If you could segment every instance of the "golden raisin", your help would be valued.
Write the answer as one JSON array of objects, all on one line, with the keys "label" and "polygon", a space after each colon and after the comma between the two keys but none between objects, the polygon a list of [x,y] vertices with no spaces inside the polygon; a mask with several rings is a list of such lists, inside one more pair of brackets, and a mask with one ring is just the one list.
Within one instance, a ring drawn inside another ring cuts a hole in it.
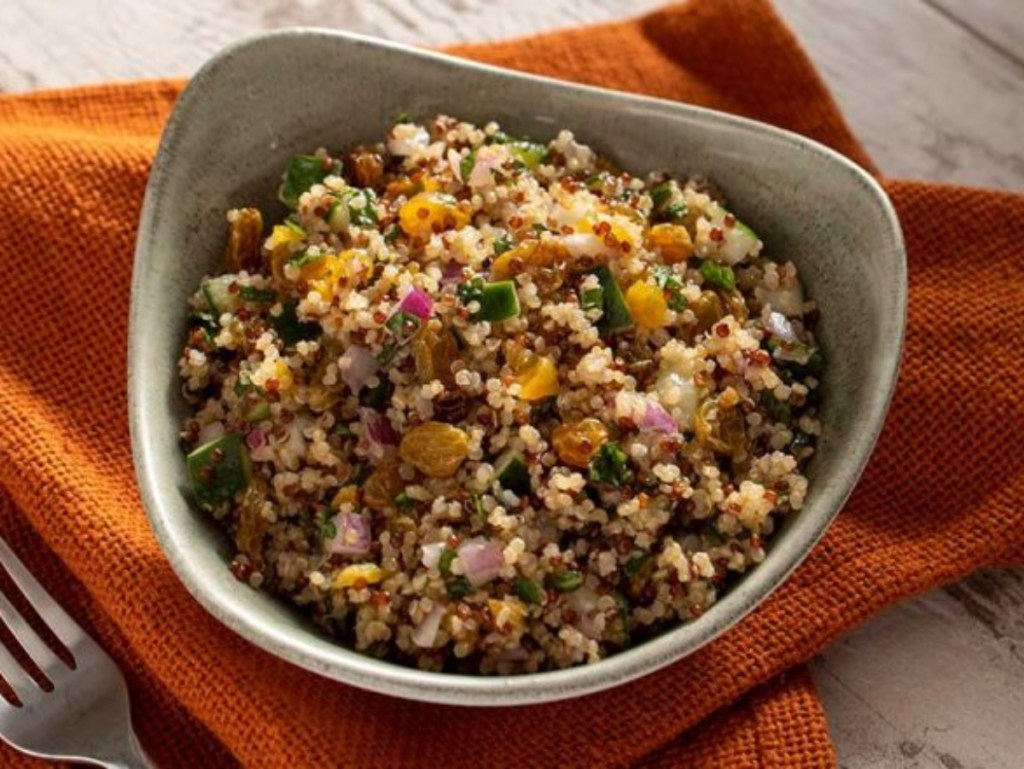
[{"label": "golden raisin", "polygon": [[562,424],[553,431],[552,438],[553,447],[561,460],[568,465],[579,468],[588,468],[591,458],[608,439],[609,435],[608,430],[602,422],[593,418],[587,418],[575,423]]},{"label": "golden raisin", "polygon": [[696,301],[692,302],[689,307],[696,316],[697,322],[694,333],[704,333],[725,316],[726,312],[721,299],[714,291],[703,291]]},{"label": "golden raisin", "polygon": [[[745,421],[741,409],[735,408],[727,408],[720,400],[708,399],[702,403],[695,417],[695,432],[698,444],[721,455],[734,455],[742,453],[746,447]],[[726,398],[724,402],[728,403],[730,399]]]},{"label": "golden raisin", "polygon": [[434,478],[448,478],[455,474],[469,453],[469,437],[463,430],[441,422],[429,421],[412,428],[402,439],[399,449],[401,458],[425,475]]},{"label": "golden raisin", "polygon": [[397,462],[387,462],[377,467],[366,480],[363,487],[363,502],[372,510],[380,512],[389,507],[394,507],[395,499],[405,488],[405,483],[399,474]]},{"label": "golden raisin", "polygon": [[263,224],[262,216],[259,210],[254,208],[243,208],[235,211],[229,225],[229,235],[226,261],[228,272],[236,272],[242,270],[256,271],[260,268]]}]

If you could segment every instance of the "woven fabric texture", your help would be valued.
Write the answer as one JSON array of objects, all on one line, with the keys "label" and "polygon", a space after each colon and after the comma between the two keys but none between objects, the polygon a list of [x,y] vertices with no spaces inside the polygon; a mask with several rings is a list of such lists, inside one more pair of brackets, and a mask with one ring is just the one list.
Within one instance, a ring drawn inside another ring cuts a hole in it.
[{"label": "woven fabric texture", "polygon": [[[1024,328],[1024,196],[912,182],[886,182],[905,229],[909,257],[910,311],[903,370],[889,420],[862,482],[830,532],[788,582],[757,611],[714,643],[660,673],[603,694],[548,705],[499,711],[425,705],[387,698],[326,681],[272,657],[243,641],[209,617],[178,583],[149,529],[135,485],[126,419],[125,355],[132,249],[147,174],[161,128],[183,83],[150,82],[0,97],[0,262],[7,285],[0,295],[0,529],[55,596],[110,650],[129,674],[141,736],[163,766],[552,766],[830,767],[835,759],[820,706],[801,663],[845,630],[893,602],[988,564],[1019,562],[1024,554],[1024,400],[1020,393],[1024,364],[1017,347]],[[721,0],[673,6],[633,21],[455,50],[460,55],[559,77],[714,107],[778,124],[824,142],[874,171],[798,44],[767,3]],[[33,763],[0,748],[0,764],[14,766]]]}]

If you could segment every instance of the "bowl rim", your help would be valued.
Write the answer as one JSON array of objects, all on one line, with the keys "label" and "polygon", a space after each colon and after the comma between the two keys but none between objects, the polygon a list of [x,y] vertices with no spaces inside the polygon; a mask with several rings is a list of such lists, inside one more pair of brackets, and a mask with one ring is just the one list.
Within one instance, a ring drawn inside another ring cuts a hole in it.
[{"label": "bowl rim", "polygon": [[[248,641],[282,659],[329,678],[375,692],[419,701],[474,706],[528,705],[576,697],[614,687],[652,673],[696,651],[739,622],[773,592],[804,560],[839,512],[861,476],[883,426],[897,381],[905,334],[907,306],[907,275],[905,245],[896,212],[881,185],[853,161],[813,139],[755,120],[684,103],[522,73],[356,33],[309,27],[294,27],[246,36],[221,50],[205,62],[183,90],[165,126],[147,184],[134,254],[127,356],[129,422],[133,456],[140,495],[159,544],[185,588],[207,611]],[[705,125],[763,133],[817,155],[842,169],[871,196],[889,227],[895,286],[896,336],[883,342],[878,394],[871,404],[870,423],[848,453],[846,479],[825,489],[821,516],[806,520],[796,533],[789,562],[769,557],[698,619],[669,630],[642,644],[591,664],[560,670],[502,677],[427,672],[370,658],[327,639],[321,642],[313,635],[297,637],[220,599],[204,585],[204,573],[182,556],[171,510],[155,491],[162,464],[153,453],[147,418],[146,400],[132,366],[145,342],[138,330],[145,310],[140,301],[143,269],[158,221],[158,199],[171,171],[173,148],[189,130],[187,117],[221,67],[231,59],[267,44],[303,40],[313,36],[351,45],[384,49],[399,55],[485,75],[535,83],[545,88],[594,95],[626,105],[651,108],[697,119]]]}]

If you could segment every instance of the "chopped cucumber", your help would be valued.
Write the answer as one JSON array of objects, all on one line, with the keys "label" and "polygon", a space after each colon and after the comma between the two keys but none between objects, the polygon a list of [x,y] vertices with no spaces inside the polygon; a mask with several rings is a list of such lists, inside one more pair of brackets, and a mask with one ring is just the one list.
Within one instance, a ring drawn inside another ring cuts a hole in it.
[{"label": "chopped cucumber", "polygon": [[478,300],[481,308],[474,315],[474,320],[501,321],[520,315],[520,305],[514,280],[505,280],[484,284]]},{"label": "chopped cucumber", "polygon": [[460,161],[460,175],[463,183],[468,185],[468,180],[475,165],[477,153],[477,149],[474,149],[465,157]]},{"label": "chopped cucumber", "polygon": [[726,265],[719,264],[711,260],[704,260],[700,267],[700,272],[706,281],[715,287],[730,291],[734,290],[736,283],[736,278],[732,268]]},{"label": "chopped cucumber", "polygon": [[581,292],[580,303],[581,308],[585,311],[593,309],[603,309],[604,301],[604,289],[600,286],[585,290]]},{"label": "chopped cucumber", "polygon": [[452,564],[457,554],[456,550],[445,547],[441,553],[438,562],[438,567],[440,574],[446,577],[450,575]]},{"label": "chopped cucumber", "polygon": [[502,487],[520,496],[525,496],[531,492],[531,480],[527,465],[522,454],[510,448],[502,454],[495,464],[495,478]]},{"label": "chopped cucumber", "polygon": [[[378,220],[376,206],[377,198],[372,188],[352,189],[346,191],[344,196],[348,209],[348,219],[350,223],[364,227],[376,227]],[[360,205],[353,205],[361,197]]]},{"label": "chopped cucumber", "polygon": [[290,160],[283,177],[278,196],[281,202],[293,210],[298,208],[300,196],[314,185],[322,182],[328,174],[328,170],[321,158],[313,155],[296,155]]},{"label": "chopped cucumber", "polygon": [[508,144],[509,153],[517,160],[523,164],[527,169],[533,169],[545,160],[548,154],[548,147],[545,145],[527,141],[516,141]]},{"label": "chopped cucumber", "polygon": [[564,571],[550,574],[548,578],[549,584],[557,591],[561,593],[569,593],[574,591],[581,587],[584,581],[583,576],[580,572],[571,570]]},{"label": "chopped cucumber", "polygon": [[211,311],[218,317],[221,313],[238,311],[242,304],[242,298],[237,290],[233,293],[229,288],[236,281],[233,275],[228,274],[204,280],[201,286],[202,293]]},{"label": "chopped cucumber", "polygon": [[270,405],[267,401],[258,401],[245,409],[244,417],[248,423],[257,423],[269,419],[271,414]]},{"label": "chopped cucumber", "polygon": [[327,215],[326,220],[332,232],[337,233],[347,231],[349,226],[349,208],[340,200],[335,200],[331,205]]},{"label": "chopped cucumber", "polygon": [[630,602],[621,592],[616,591],[612,594],[615,600],[617,609],[615,616],[606,623],[606,636],[609,641],[620,647],[628,647],[631,642],[632,620]]},{"label": "chopped cucumber", "polygon": [[598,324],[600,331],[605,334],[613,333],[629,328],[633,326],[633,319],[620,287],[607,266],[601,266],[592,271],[597,276],[602,288],[603,314]]},{"label": "chopped cucumber", "polygon": [[516,593],[520,599],[529,604],[542,605],[545,601],[545,594],[543,589],[534,581],[524,578],[518,578],[515,582],[515,589]]},{"label": "chopped cucumber", "polygon": [[242,434],[228,433],[193,450],[187,457],[187,464],[193,491],[198,502],[205,507],[212,507],[231,500],[237,494],[248,486],[251,476],[251,465]]}]

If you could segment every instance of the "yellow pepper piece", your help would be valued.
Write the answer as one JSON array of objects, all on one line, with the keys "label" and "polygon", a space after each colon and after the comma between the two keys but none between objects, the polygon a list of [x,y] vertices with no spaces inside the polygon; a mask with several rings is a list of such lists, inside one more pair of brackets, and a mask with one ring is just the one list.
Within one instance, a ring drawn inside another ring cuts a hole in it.
[{"label": "yellow pepper piece", "polygon": [[277,391],[282,394],[290,391],[294,385],[294,381],[291,368],[283,361],[278,360],[275,365],[275,378],[278,384]]},{"label": "yellow pepper piece", "polygon": [[496,627],[500,630],[517,630],[522,626],[525,615],[525,607],[520,601],[510,598],[504,599],[488,599],[487,604],[492,619]]},{"label": "yellow pepper piece", "polygon": [[386,574],[378,565],[371,563],[351,564],[334,575],[333,582],[335,589],[342,589],[355,586],[362,586],[376,584],[383,580]]},{"label": "yellow pepper piece", "polygon": [[637,325],[645,329],[652,330],[664,327],[668,321],[668,307],[667,302],[661,289],[644,281],[637,281],[631,285],[626,294],[625,298],[631,314]]},{"label": "yellow pepper piece", "polygon": [[402,230],[408,235],[425,239],[430,237],[432,233],[461,228],[469,222],[469,213],[451,196],[436,192],[419,192],[402,206],[399,212],[399,222]]},{"label": "yellow pepper piece", "polygon": [[694,247],[691,236],[684,226],[672,224],[657,224],[650,228],[645,239],[645,245],[647,249],[658,253],[665,264],[675,264],[687,260],[694,252]]},{"label": "yellow pepper piece", "polygon": [[294,229],[284,225],[277,225],[273,227],[270,239],[269,247],[273,249],[280,245],[288,245],[297,242],[302,239],[302,235]]},{"label": "yellow pepper piece", "polygon": [[559,389],[559,380],[557,366],[549,357],[537,356],[513,380],[520,385],[519,398],[530,401],[539,400],[556,395]]}]

